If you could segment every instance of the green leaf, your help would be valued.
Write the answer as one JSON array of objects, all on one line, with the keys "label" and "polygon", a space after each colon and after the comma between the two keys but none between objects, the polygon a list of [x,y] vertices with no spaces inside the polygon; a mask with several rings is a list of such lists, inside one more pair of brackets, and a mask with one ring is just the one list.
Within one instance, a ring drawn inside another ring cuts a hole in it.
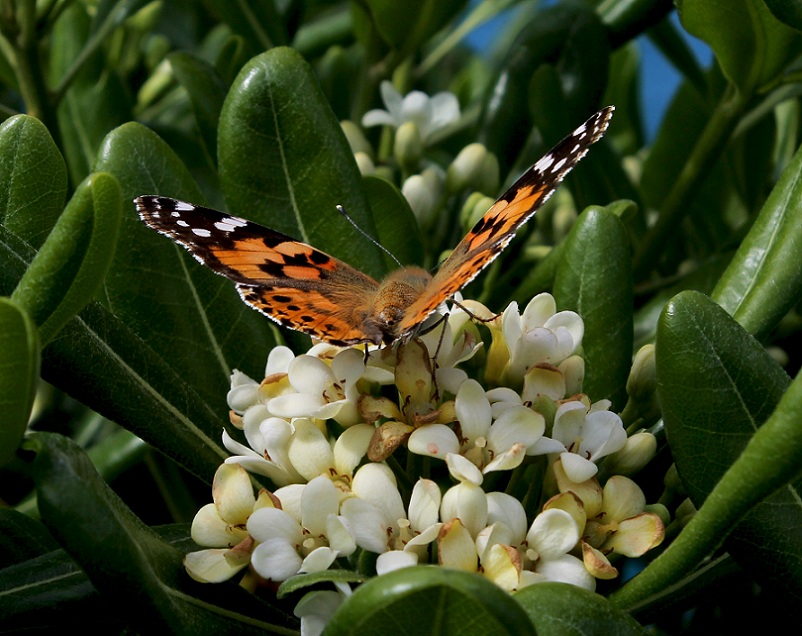
[{"label": "green leaf", "polygon": [[602,596],[584,589],[564,583],[544,583],[529,586],[515,593],[513,597],[526,611],[535,627],[538,636],[560,636],[590,634],[604,634],[608,636],[628,636],[643,635],[647,632],[630,616],[616,607]]},{"label": "green leaf", "polygon": [[235,33],[243,37],[249,45],[253,52],[260,51],[285,44],[289,39],[276,7],[277,3],[273,0],[249,0],[233,3],[227,0],[209,0],[209,4],[217,14],[231,29]]},{"label": "green leaf", "polygon": [[217,134],[218,122],[227,90],[225,83],[211,64],[187,52],[173,52],[167,58],[179,82],[188,92],[195,116],[196,122],[211,162],[217,161]]},{"label": "green leaf", "polygon": [[[226,402],[216,394],[214,400],[204,401],[190,385],[185,374],[176,372],[118,317],[96,302],[90,302],[79,315],[72,319],[43,352],[42,377],[55,386],[109,419],[122,424],[194,474],[210,483],[215,470],[226,456],[218,443],[222,422],[227,421]],[[34,256],[32,248],[0,225],[0,294],[10,293]]]},{"label": "green leaf", "polygon": [[153,132],[138,124],[131,123],[120,127],[108,135],[101,149],[96,169],[111,172],[121,184],[124,204],[121,234],[113,266],[106,279],[105,302],[121,320],[165,360],[222,417],[227,421],[225,396],[230,387],[231,369],[237,368],[256,377],[263,371],[267,355],[274,342],[270,329],[270,321],[243,303],[231,282],[199,264],[183,249],[147,227],[138,219],[131,201],[136,196],[144,194],[163,194],[202,204],[203,198],[183,163]]},{"label": "green leaf", "polygon": [[[417,221],[405,197],[393,184],[381,178],[370,175],[363,177],[363,186],[377,231],[376,237],[379,243],[387,249],[404,265],[421,265],[424,259],[423,248],[424,241]],[[388,270],[396,269],[398,265],[386,254],[385,262]]]},{"label": "green leaf", "polygon": [[633,300],[631,262],[628,237],[625,227],[619,218],[603,208],[589,207],[579,218],[569,235],[555,281],[554,294],[559,308],[576,311],[583,319],[585,326],[583,343],[586,372],[583,389],[593,400],[610,399],[621,408],[625,402],[625,386],[631,362],[633,337]]},{"label": "green leaf", "polygon": [[57,549],[58,545],[42,523],[12,508],[2,507],[0,511],[0,563],[5,568],[16,563],[22,563],[36,556],[44,555]]},{"label": "green leaf", "polygon": [[26,430],[36,392],[40,363],[39,340],[35,324],[24,309],[13,300],[0,297],[0,411],[3,415],[0,425],[0,466],[4,465],[13,457]]},{"label": "green leaf", "polygon": [[392,625],[392,633],[423,635],[480,634],[484,636],[508,634],[522,635],[535,633],[531,622],[519,604],[497,586],[480,575],[430,566],[417,566],[394,571],[372,579],[361,585],[351,597],[339,608],[326,627],[325,636],[335,636],[357,633],[367,635],[387,633],[388,625]]},{"label": "green leaf", "polygon": [[[546,142],[541,150],[546,150],[549,141],[556,142],[591,114],[596,108],[604,88],[609,50],[605,29],[592,9],[580,3],[562,3],[537,12],[512,43],[502,64],[494,86],[488,91],[484,104],[478,141],[484,143],[499,159],[502,174],[515,164],[527,136],[521,132],[532,129],[532,77],[544,65],[552,66],[560,88],[569,104],[567,112],[561,103],[562,116],[555,128],[542,132]],[[589,75],[587,71],[591,67],[602,70],[601,75]],[[537,157],[530,157],[522,163],[531,164]],[[548,106],[548,98],[537,104]],[[594,50],[592,46],[600,46],[602,50]]]},{"label": "green leaf", "polygon": [[745,329],[759,339],[766,337],[784,315],[794,306],[802,293],[802,270],[797,259],[802,251],[802,207],[798,206],[802,195],[802,149],[800,149],[783,172],[750,230],[712,294],[712,298],[731,314]]},{"label": "green leaf", "polygon": [[777,80],[786,68],[802,51],[802,34],[785,25],[772,15],[763,0],[678,0],[677,5],[681,21],[687,31],[710,45],[725,75],[744,95],[748,96]]},{"label": "green leaf", "polygon": [[780,21],[798,31],[802,31],[802,6],[797,2],[786,0],[764,0],[765,4],[774,16]]},{"label": "green leaf", "polygon": [[33,470],[42,518],[62,546],[80,566],[99,593],[103,604],[114,608],[123,623],[144,632],[159,628],[175,634],[254,633],[288,626],[295,622],[275,609],[264,606],[243,590],[218,586],[213,590],[192,582],[184,571],[181,552],[140,521],[99,477],[85,454],[70,440],[59,435],[38,433],[26,441],[26,447],[36,453]]},{"label": "green leaf", "polygon": [[240,72],[227,98],[221,115],[218,145],[221,182],[231,211],[319,248],[379,279],[385,270],[383,257],[379,249],[366,243],[364,239],[336,210],[336,204],[342,205],[354,221],[369,234],[375,234],[366,199],[361,188],[361,178],[348,143],[321,90],[310,67],[295,51],[287,48],[277,48],[253,58]]},{"label": "green leaf", "polygon": [[[115,127],[130,119],[132,108],[131,92],[115,69],[109,67],[101,50],[97,49],[89,55],[63,95],[58,105],[58,128],[65,157],[73,184],[80,183],[91,171],[100,145],[105,135]],[[78,59],[86,55],[86,47],[92,31],[92,21],[85,5],[78,3],[69,5],[55,23],[50,51],[53,83],[60,82]],[[122,17],[131,7],[128,1],[128,7],[118,7],[116,17]]]},{"label": "green leaf", "polygon": [[[713,301],[696,292],[682,292],[667,305],[658,325],[656,348],[656,368],[659,396],[671,451],[684,485],[697,508],[712,498],[713,489],[720,489],[714,506],[724,505],[729,520],[723,523],[728,530],[735,527],[725,545],[735,559],[761,583],[781,590],[797,599],[802,598],[802,571],[798,566],[802,541],[802,481],[798,480],[774,492],[780,485],[797,476],[802,459],[802,443],[794,437],[802,404],[788,403],[796,411],[772,425],[775,433],[763,432],[789,384],[788,376],[758,342]],[[712,539],[722,541],[721,530]]]},{"label": "green leaf", "polygon": [[369,12],[376,29],[386,43],[392,48],[398,51],[401,58],[418,49],[431,37],[457,16],[466,3],[466,0],[444,0],[437,2],[428,2],[424,0],[412,0],[402,3],[386,0],[365,0],[364,5]]},{"label": "green leaf", "polygon": [[322,583],[336,582],[343,583],[360,583],[366,580],[368,577],[355,571],[332,569],[308,573],[295,575],[286,580],[281,584],[277,593],[278,598],[282,598],[301,590]]},{"label": "green leaf", "polygon": [[14,292],[12,298],[26,308],[38,326],[43,345],[48,343],[70,318],[80,311],[96,293],[104,279],[114,255],[120,224],[120,188],[115,178],[105,172],[90,176],[80,185]]},{"label": "green leaf", "polygon": [[0,190],[0,223],[35,247],[39,247],[44,241],[63,208],[67,191],[67,173],[65,164],[46,127],[36,118],[26,115],[17,115],[6,120],[0,127],[0,182],[3,186]]}]

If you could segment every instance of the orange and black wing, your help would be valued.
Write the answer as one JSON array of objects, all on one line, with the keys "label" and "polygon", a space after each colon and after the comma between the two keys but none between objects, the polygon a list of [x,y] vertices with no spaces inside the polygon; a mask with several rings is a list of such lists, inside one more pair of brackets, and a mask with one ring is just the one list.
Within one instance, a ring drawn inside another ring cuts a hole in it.
[{"label": "orange and black wing", "polygon": [[336,345],[347,345],[373,341],[363,330],[363,314],[372,302],[379,284],[375,280],[330,255],[256,223],[215,210],[165,197],[147,195],[134,200],[141,219],[151,228],[167,236],[186,249],[199,261],[214,271],[234,281],[243,300],[278,323]]},{"label": "orange and black wing", "polygon": [[608,126],[614,110],[614,106],[608,106],[595,114],[560,142],[525,172],[493,205],[461,241],[441,266],[428,289],[406,312],[399,333],[407,337],[441,304],[478,275],[480,271],[495,259],[513,238],[516,230],[532,216],[552,194],[566,175],[586,154],[590,146],[601,138]]}]

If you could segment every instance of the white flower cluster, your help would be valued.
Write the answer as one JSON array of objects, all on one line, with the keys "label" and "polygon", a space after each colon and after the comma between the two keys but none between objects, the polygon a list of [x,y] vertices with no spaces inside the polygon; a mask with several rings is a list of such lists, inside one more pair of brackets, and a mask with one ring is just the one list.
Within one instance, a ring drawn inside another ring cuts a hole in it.
[{"label": "white flower cluster", "polygon": [[[499,317],[477,303],[463,300],[433,331],[400,346],[369,352],[318,344],[299,357],[283,346],[272,350],[261,383],[235,371],[228,397],[232,423],[244,433],[245,444],[223,432],[224,445],[233,454],[219,469],[213,485],[213,502],[200,510],[192,526],[193,540],[209,549],[189,554],[184,562],[191,576],[202,581],[221,581],[246,568],[252,579],[282,582],[297,574],[324,571],[361,549],[377,555],[376,574],[431,561],[434,545],[439,565],[481,573],[509,592],[542,581],[562,581],[593,590],[597,579],[618,575],[607,556],[612,552],[634,557],[662,541],[664,524],[656,513],[645,512],[646,500],[634,481],[620,475],[608,479],[603,489],[596,477],[599,459],[623,449],[628,439],[619,416],[609,411],[609,401],[591,402],[581,392],[584,363],[577,353],[583,334],[582,319],[572,311],[557,312],[553,297],[541,293],[520,314],[515,302]],[[533,467],[540,467],[534,510],[525,508],[521,499],[488,486]],[[248,472],[269,478],[277,489],[254,493]],[[488,327],[492,338],[485,352],[474,316]],[[296,611],[307,620],[321,620],[310,603],[302,603]],[[323,606],[330,607],[348,588],[343,585]],[[417,473],[402,469],[398,457],[403,454],[405,465],[421,467]]]}]

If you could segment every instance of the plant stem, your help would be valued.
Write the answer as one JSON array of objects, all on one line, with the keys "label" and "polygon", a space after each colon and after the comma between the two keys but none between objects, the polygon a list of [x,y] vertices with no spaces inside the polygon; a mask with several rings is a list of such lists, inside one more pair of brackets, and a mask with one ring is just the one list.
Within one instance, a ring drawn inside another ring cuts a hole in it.
[{"label": "plant stem", "polygon": [[9,13],[4,9],[3,33],[11,47],[12,63],[20,92],[28,114],[41,120],[50,131],[57,144],[59,143],[57,122],[55,109],[44,79],[37,38],[36,21],[36,0],[24,0],[18,4],[15,12]]},{"label": "plant stem", "polygon": [[731,86],[725,93],[716,108],[662,205],[657,222],[648,232],[639,246],[634,257],[633,272],[636,282],[645,279],[654,267],[665,245],[689,210],[689,203],[696,190],[709,174],[711,168],[725,147],[738,123],[745,106],[745,99]]}]

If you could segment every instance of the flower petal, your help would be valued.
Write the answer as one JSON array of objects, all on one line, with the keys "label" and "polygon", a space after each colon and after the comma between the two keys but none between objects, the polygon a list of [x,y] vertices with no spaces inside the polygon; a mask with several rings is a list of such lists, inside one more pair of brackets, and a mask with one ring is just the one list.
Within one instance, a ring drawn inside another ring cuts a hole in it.
[{"label": "flower petal", "polygon": [[280,582],[285,580],[298,573],[303,561],[293,546],[283,538],[272,538],[256,546],[251,557],[251,564],[255,571],[262,577],[268,580]]},{"label": "flower petal", "polygon": [[[576,545],[579,539],[579,530],[574,520],[569,513],[558,509],[550,509],[540,513],[534,520],[526,536],[527,544],[536,551],[542,560],[556,559],[570,550]],[[541,571],[540,567],[536,568]]]},{"label": "flower petal", "polygon": [[408,448],[410,452],[421,455],[443,459],[449,454],[455,454],[459,452],[459,442],[456,435],[451,428],[442,424],[430,424],[432,425],[423,426],[413,431],[408,441]]},{"label": "flower petal", "polygon": [[418,564],[418,557],[413,551],[392,550],[379,555],[375,564],[377,576],[388,572],[406,567],[414,566]]}]

